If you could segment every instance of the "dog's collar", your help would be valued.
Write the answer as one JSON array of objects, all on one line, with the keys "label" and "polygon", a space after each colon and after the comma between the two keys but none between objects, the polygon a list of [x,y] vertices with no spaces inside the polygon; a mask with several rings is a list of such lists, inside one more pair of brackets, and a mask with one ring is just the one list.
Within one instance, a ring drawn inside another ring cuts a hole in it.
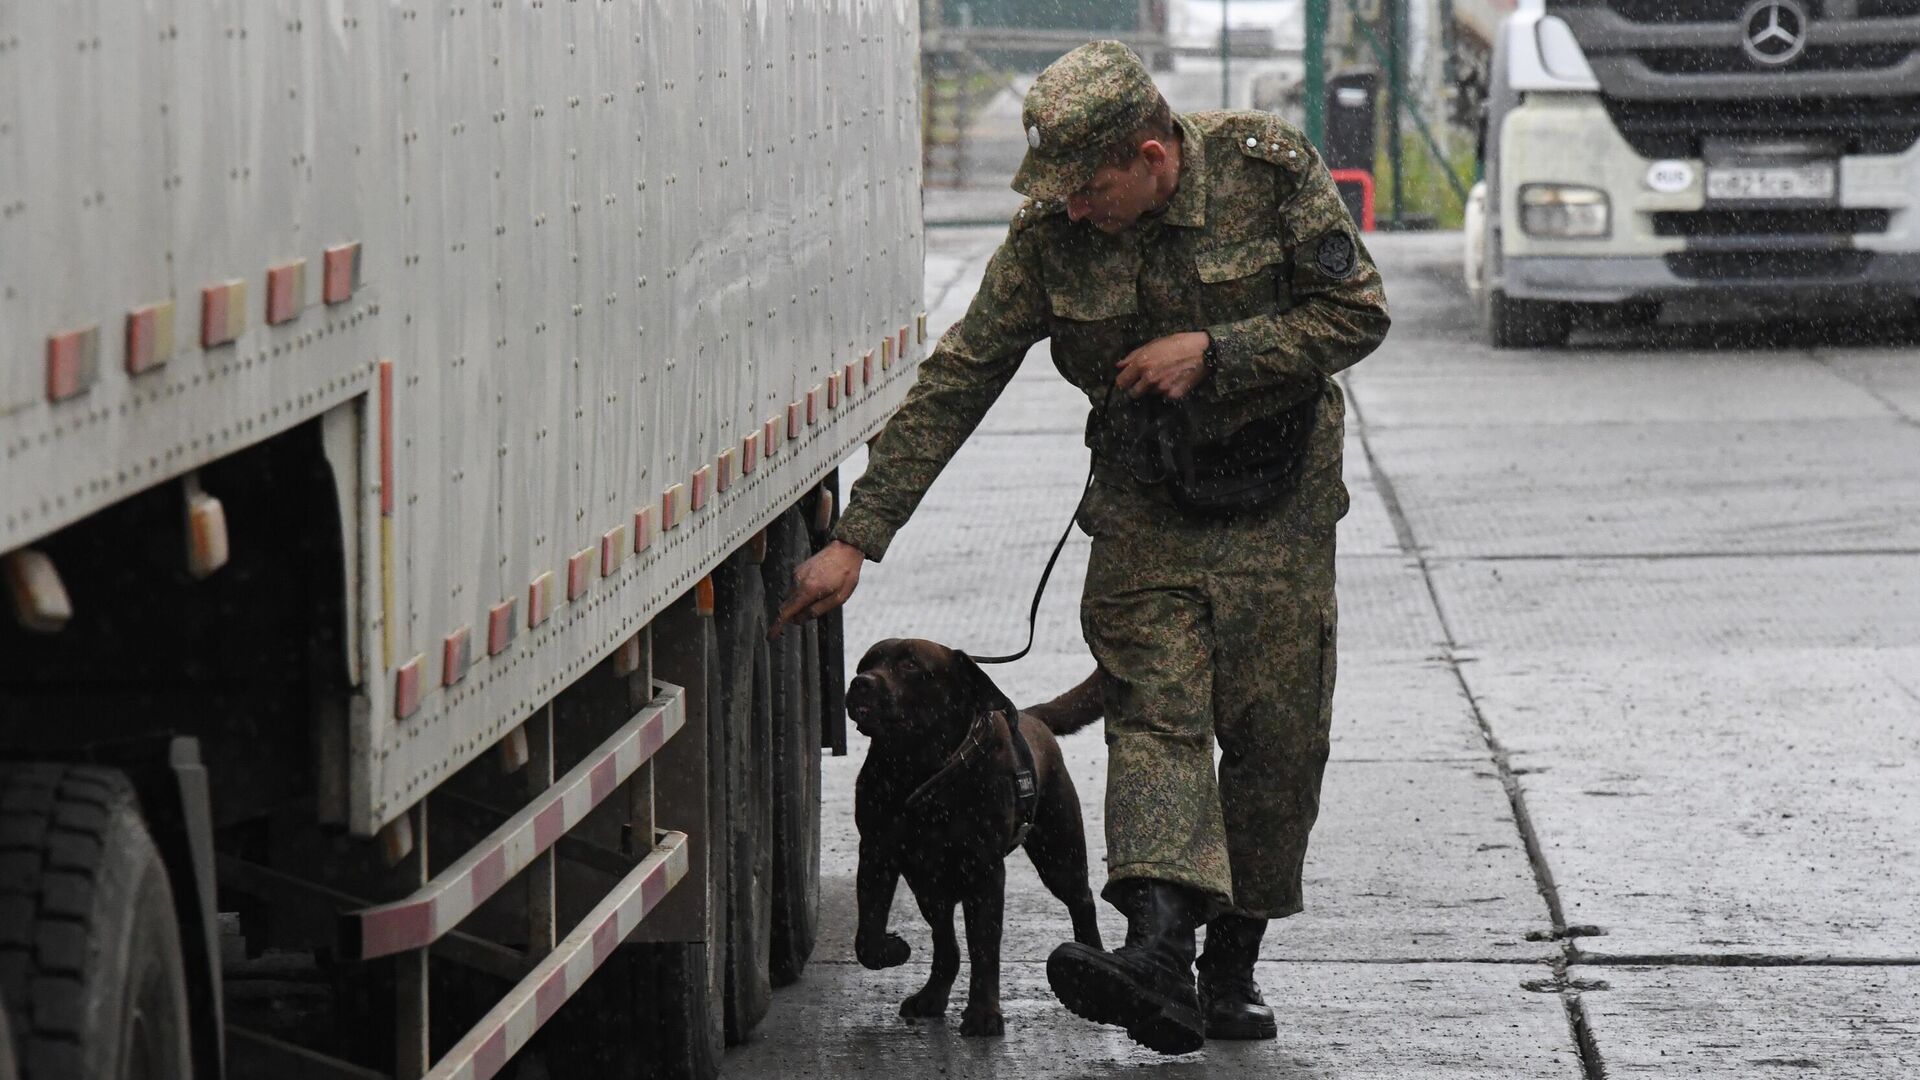
[{"label": "dog's collar", "polygon": [[984,712],[975,718],[966,736],[938,771],[911,792],[904,803],[908,809],[917,807],[961,770],[988,745],[995,723],[1005,720],[1015,758],[1014,781],[1016,812],[1015,829],[1007,848],[1009,852],[1023,844],[1033,825],[1038,798],[1036,766],[1031,748],[1020,729],[1017,709],[1009,707]]}]

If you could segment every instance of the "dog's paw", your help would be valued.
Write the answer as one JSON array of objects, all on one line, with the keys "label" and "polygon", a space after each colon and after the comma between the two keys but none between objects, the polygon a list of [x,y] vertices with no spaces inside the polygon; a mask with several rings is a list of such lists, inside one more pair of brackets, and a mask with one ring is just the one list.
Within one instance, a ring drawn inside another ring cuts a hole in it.
[{"label": "dog's paw", "polygon": [[1002,1014],[998,1007],[977,1006],[969,1004],[962,1013],[961,1034],[967,1036],[1004,1036],[1004,1022]]},{"label": "dog's paw", "polygon": [[856,958],[865,967],[872,970],[886,969],[906,963],[911,954],[911,949],[907,942],[897,934],[888,932],[878,945],[866,944],[856,944]]},{"label": "dog's paw", "polygon": [[902,1001],[899,1011],[900,1016],[908,1018],[935,1018],[944,1016],[948,1005],[948,994],[944,992],[936,992],[929,987],[910,996]]}]

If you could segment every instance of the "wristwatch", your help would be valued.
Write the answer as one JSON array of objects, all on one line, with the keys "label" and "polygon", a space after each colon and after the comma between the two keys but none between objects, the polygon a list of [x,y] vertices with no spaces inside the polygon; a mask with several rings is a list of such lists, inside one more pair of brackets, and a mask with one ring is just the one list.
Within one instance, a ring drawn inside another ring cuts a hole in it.
[{"label": "wristwatch", "polygon": [[1217,373],[1219,365],[1219,355],[1217,342],[1213,338],[1208,331],[1208,343],[1203,353],[1203,364],[1206,371],[1210,376]]}]

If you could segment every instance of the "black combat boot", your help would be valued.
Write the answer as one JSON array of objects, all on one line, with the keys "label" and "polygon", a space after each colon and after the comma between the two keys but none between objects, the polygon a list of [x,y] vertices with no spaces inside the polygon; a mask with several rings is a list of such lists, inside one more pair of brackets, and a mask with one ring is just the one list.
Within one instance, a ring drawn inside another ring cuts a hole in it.
[{"label": "black combat boot", "polygon": [[1128,943],[1111,953],[1072,941],[1055,948],[1047,963],[1049,983],[1058,999],[1076,1014],[1091,1021],[1123,1027],[1134,1041],[1164,1054],[1183,1054],[1202,1048],[1205,1036],[1193,971],[1196,929],[1204,919],[1206,902],[1201,893],[1170,882],[1144,879],[1128,883],[1118,906],[1129,919]]},{"label": "black combat boot", "polygon": [[1276,1038],[1277,1029],[1273,1012],[1265,1003],[1254,980],[1254,966],[1268,920],[1224,913],[1207,924],[1205,950],[1197,962],[1199,996],[1202,1004],[1206,1038],[1226,1040],[1270,1040]]}]

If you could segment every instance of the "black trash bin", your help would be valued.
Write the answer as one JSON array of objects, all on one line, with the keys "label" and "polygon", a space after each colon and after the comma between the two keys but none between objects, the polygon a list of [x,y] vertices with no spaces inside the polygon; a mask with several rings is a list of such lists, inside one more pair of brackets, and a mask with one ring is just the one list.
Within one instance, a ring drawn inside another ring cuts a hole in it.
[{"label": "black trash bin", "polygon": [[1379,79],[1377,72],[1362,70],[1342,73],[1327,80],[1325,92],[1325,159],[1353,219],[1364,228],[1371,228],[1373,180],[1376,168],[1377,146],[1376,109]]}]

